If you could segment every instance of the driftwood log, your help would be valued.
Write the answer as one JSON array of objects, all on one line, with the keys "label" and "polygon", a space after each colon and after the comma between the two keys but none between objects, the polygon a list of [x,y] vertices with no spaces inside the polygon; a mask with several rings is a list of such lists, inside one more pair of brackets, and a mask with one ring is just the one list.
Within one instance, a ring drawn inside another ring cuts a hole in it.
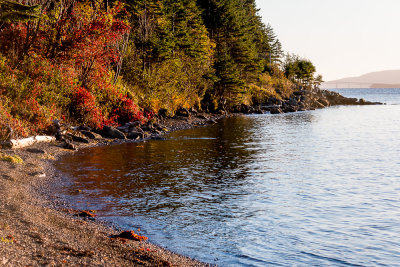
[{"label": "driftwood log", "polygon": [[33,144],[46,142],[47,143],[52,142],[56,140],[56,138],[51,136],[35,136],[31,137],[22,139],[12,139],[7,142],[2,144],[5,148],[6,147],[14,149],[22,148],[33,145]]}]

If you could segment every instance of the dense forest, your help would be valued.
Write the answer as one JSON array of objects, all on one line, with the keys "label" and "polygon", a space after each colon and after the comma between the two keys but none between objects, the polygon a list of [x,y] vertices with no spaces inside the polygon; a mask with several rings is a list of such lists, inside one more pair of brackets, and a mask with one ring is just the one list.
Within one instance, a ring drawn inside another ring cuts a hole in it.
[{"label": "dense forest", "polygon": [[0,139],[5,137],[11,130],[19,137],[45,132],[55,118],[72,125],[81,124],[96,128],[106,125],[120,125],[137,120],[144,122],[160,113],[170,116],[182,108],[221,113],[233,111],[240,105],[255,105],[264,103],[272,97],[280,99],[288,98],[295,90],[304,87],[312,87],[322,81],[321,76],[315,77],[315,66],[308,60],[292,55],[284,55],[281,44],[270,25],[264,25],[253,0],[128,0],[117,2],[90,0],[27,0],[16,2],[0,0]]}]

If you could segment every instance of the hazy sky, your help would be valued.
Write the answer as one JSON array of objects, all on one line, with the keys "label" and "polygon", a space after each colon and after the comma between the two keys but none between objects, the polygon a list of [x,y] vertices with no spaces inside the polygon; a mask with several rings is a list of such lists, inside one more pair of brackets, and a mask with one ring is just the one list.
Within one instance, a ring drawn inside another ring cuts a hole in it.
[{"label": "hazy sky", "polygon": [[323,75],[326,81],[352,76],[358,76],[365,73],[384,70],[400,69],[400,0],[256,0],[261,15],[265,24],[270,23],[283,45],[284,50],[310,59],[317,66],[317,72]]}]

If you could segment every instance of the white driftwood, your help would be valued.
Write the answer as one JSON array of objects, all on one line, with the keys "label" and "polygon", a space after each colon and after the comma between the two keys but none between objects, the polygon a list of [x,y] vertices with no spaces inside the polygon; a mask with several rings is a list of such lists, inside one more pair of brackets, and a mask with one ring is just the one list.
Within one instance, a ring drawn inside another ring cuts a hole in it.
[{"label": "white driftwood", "polygon": [[10,140],[11,148],[23,148],[29,146],[30,146],[36,143],[40,143],[44,142],[48,143],[56,140],[55,137],[49,136],[33,136],[35,137],[31,137],[22,139],[15,140],[15,139]]}]

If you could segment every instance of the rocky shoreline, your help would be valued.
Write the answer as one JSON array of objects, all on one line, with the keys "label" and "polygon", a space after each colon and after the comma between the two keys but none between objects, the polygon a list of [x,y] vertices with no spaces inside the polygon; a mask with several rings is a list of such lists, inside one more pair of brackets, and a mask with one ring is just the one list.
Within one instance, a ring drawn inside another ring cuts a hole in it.
[{"label": "rocky shoreline", "polygon": [[[140,138],[130,139],[125,139],[127,134],[123,134],[123,139],[105,138],[95,132],[81,129],[60,127],[60,133],[59,140],[48,143],[38,143],[19,149],[14,149],[3,147],[0,151],[0,266],[208,266],[208,265],[181,255],[176,254],[146,241],[147,237],[141,236],[134,228],[127,232],[122,232],[95,219],[96,215],[94,211],[83,211],[67,208],[64,204],[59,202],[53,190],[53,184],[62,182],[62,178],[53,166],[53,162],[64,155],[71,153],[78,149],[122,142],[137,142],[152,139],[161,138],[161,134],[170,131],[206,125],[224,116],[206,114],[184,119],[179,117],[159,120],[165,128],[160,133],[155,125],[145,125],[150,128],[140,127],[143,132]],[[122,133],[122,129],[110,128],[111,132]]]},{"label": "rocky shoreline", "polygon": [[265,103],[253,106],[243,105],[237,107],[230,113],[223,110],[216,114],[206,113],[200,113],[195,110],[182,109],[178,111],[174,117],[166,117],[159,114],[152,120],[143,125],[139,121],[131,122],[117,128],[106,126],[100,130],[91,129],[87,127],[79,127],[64,129],[57,123],[53,132],[57,139],[64,142],[63,147],[69,149],[75,150],[73,142],[86,143],[90,143],[90,140],[105,140],[110,139],[122,141],[140,141],[152,139],[159,140],[164,139],[163,135],[170,131],[181,129],[207,125],[215,123],[217,119],[224,117],[233,116],[236,114],[263,114],[268,112],[271,114],[278,114],[319,109],[332,106],[345,105],[380,105],[383,103],[375,102],[370,102],[363,99],[351,98],[344,97],[338,93],[326,90],[317,89],[312,91],[308,90],[300,90],[295,92],[290,98],[283,100],[272,97]]},{"label": "rocky shoreline", "polygon": [[308,90],[301,90],[294,92],[292,96],[287,99],[282,100],[272,97],[265,103],[260,104],[256,106],[251,106],[243,105],[237,108],[234,112],[240,112],[246,114],[256,113],[257,114],[263,114],[267,112],[274,114],[288,113],[292,112],[312,110],[341,105],[379,105],[384,104],[379,102],[370,102],[363,99],[349,98],[343,96],[336,92],[317,89],[312,91]]},{"label": "rocky shoreline", "polygon": [[[47,143],[39,143],[20,149],[11,149],[4,145],[0,152],[0,265],[9,266],[173,266],[205,266],[205,264],[173,253],[147,242],[145,238],[132,232],[122,234],[118,231],[95,220],[95,214],[91,211],[78,211],[64,208],[57,204],[57,196],[53,196],[51,185],[61,180],[53,165],[54,161],[67,153],[71,153],[75,150],[87,147],[124,142],[137,142],[152,139],[163,139],[163,135],[167,132],[212,124],[221,118],[234,115],[222,112],[218,114],[200,113],[193,110],[182,109],[172,119],[160,115],[154,120],[143,125],[133,121],[119,128],[107,127],[101,130],[95,130],[85,127],[69,127],[55,123],[53,133],[58,140]],[[336,105],[362,105],[381,104],[343,97],[333,92],[318,90],[313,92],[309,91],[299,91],[287,100],[271,99],[266,103],[252,107],[243,105],[233,112],[244,114],[269,112],[273,114],[316,109]]]}]

